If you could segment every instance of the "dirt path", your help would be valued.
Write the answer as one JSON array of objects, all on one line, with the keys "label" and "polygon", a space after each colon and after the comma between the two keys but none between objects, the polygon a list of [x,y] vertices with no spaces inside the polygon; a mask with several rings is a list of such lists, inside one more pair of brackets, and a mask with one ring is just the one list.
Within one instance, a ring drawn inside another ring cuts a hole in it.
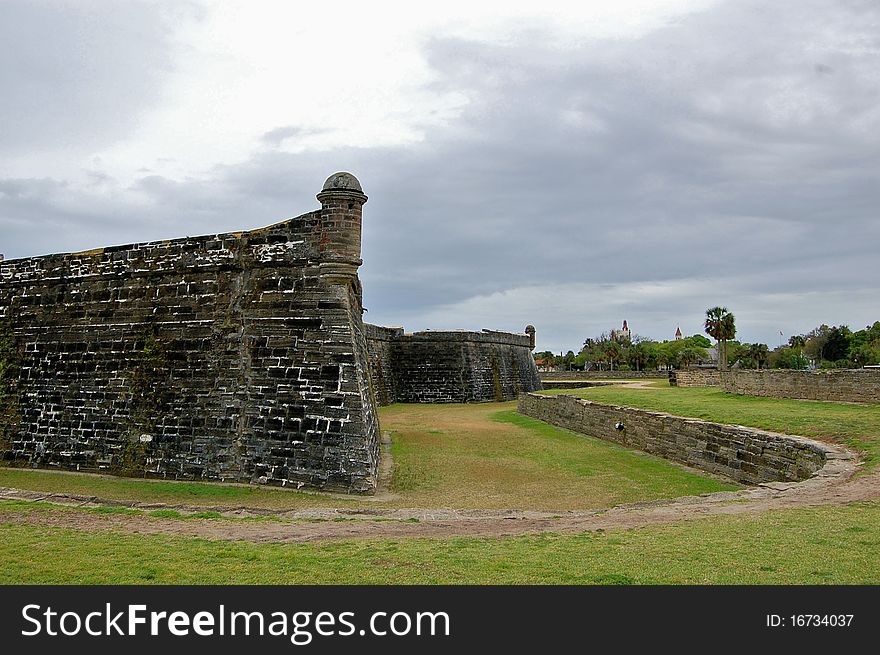
[{"label": "dirt path", "polygon": [[633,381],[624,383],[619,386],[622,388],[643,389],[647,389],[654,388],[653,384],[659,380],[657,379],[647,379],[645,380]]},{"label": "dirt path", "polygon": [[[51,511],[24,511],[0,508],[0,522],[90,531],[115,531],[130,534],[167,534],[221,540],[243,540],[258,543],[294,543],[346,539],[474,536],[485,537],[508,536],[548,532],[565,533],[638,527],[679,522],[710,516],[746,514],[776,509],[842,504],[880,498],[880,470],[858,476],[855,458],[842,449],[817,476],[801,483],[775,483],[745,490],[620,506],[604,510],[558,512],[436,509],[366,510],[316,509],[292,512],[276,512],[243,508],[225,508],[222,519],[163,519],[143,513],[108,514],[59,508]],[[67,506],[94,507],[103,504],[99,499],[70,496],[47,496],[43,493],[0,488],[0,499],[41,500]],[[240,518],[271,515],[274,520],[245,521]],[[178,510],[196,512],[207,508],[189,507]]]}]

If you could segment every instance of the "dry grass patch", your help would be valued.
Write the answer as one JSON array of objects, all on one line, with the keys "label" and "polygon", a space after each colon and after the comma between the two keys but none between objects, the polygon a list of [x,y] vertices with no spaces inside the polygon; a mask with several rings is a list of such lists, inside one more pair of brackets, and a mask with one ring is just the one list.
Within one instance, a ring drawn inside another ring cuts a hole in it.
[{"label": "dry grass patch", "polygon": [[406,495],[412,506],[492,509],[519,508],[553,510],[598,508],[623,503],[730,489],[735,488],[652,456],[551,426],[516,414],[514,403],[467,405],[395,405],[382,409],[383,428],[392,432],[395,467],[392,489]]}]

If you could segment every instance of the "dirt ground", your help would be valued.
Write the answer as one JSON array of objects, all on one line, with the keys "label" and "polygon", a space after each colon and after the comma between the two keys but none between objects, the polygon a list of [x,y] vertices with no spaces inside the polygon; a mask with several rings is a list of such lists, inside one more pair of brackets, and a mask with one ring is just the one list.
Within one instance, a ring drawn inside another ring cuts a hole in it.
[{"label": "dirt ground", "polygon": [[[347,539],[474,536],[486,537],[509,536],[546,532],[565,533],[640,527],[656,524],[665,524],[718,515],[736,515],[777,509],[841,504],[880,498],[880,470],[855,476],[857,469],[854,459],[842,459],[832,463],[835,469],[801,483],[777,483],[741,491],[642,503],[586,512],[570,511],[556,513],[512,510],[455,510],[437,509],[365,510],[314,509],[295,512],[256,511],[248,508],[224,508],[221,519],[167,519],[150,516],[146,513],[116,514],[65,510],[25,512],[0,508],[0,522],[82,530],[148,534],[169,534],[219,540],[244,540],[259,543],[295,543]],[[102,505],[100,500],[65,496],[46,496],[42,493],[0,488],[0,499],[39,500],[68,506],[93,507]],[[274,520],[246,521],[235,519],[270,515]],[[182,513],[202,511],[202,507],[174,507]]]}]

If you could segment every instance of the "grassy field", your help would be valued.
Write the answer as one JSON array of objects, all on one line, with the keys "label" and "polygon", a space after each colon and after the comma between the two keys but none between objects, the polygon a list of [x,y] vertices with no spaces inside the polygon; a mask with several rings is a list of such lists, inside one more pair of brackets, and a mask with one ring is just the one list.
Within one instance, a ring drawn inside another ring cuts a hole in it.
[{"label": "grassy field", "polygon": [[880,463],[880,405],[863,405],[737,395],[722,392],[719,388],[687,388],[669,387],[667,381],[659,381],[639,389],[607,386],[581,389],[551,390],[543,393],[572,395],[599,402],[624,405],[723,423],[737,424],[842,443],[864,453],[867,468]]},{"label": "grassy field", "polygon": [[0,486],[52,493],[68,493],[126,502],[132,502],[213,507],[226,507],[243,506],[270,509],[300,509],[319,505],[325,507],[354,507],[364,504],[356,498],[347,499],[325,494],[310,494],[287,490],[239,484],[226,484],[149,480],[63,472],[10,468],[0,468]]},{"label": "grassy field", "polygon": [[[0,583],[165,584],[295,584],[306,583],[363,584],[518,584],[880,584],[880,503],[874,502],[847,506],[773,511],[760,514],[695,520],[681,524],[622,531],[508,538],[413,539],[294,545],[211,541],[181,537],[79,532],[55,528],[0,524]],[[21,511],[86,511],[35,507]]]},{"label": "grassy field", "polygon": [[514,411],[515,403],[464,405],[398,405],[382,408],[380,416],[383,430],[392,432],[392,451],[395,465],[390,496],[385,499],[344,497],[241,485],[156,481],[44,471],[0,468],[0,486],[48,492],[64,492],[131,502],[195,505],[204,507],[241,506],[277,509],[301,509],[311,507],[445,507],[461,509],[587,509],[638,501],[732,489],[730,485],[703,476],[652,456],[560,429],[520,416]]},{"label": "grassy field", "polygon": [[[0,523],[0,583],[199,584],[443,584],[880,584],[880,501],[845,506],[779,510],[736,516],[721,516],[630,530],[499,538],[393,539],[300,544],[262,544],[104,531],[89,532],[14,521]],[[243,505],[293,509],[314,506],[421,507],[575,509],[730,488],[664,461],[522,417],[511,404],[434,406],[398,405],[381,409],[382,428],[392,432],[395,469],[390,500],[352,499],[238,485],[160,482],[0,468],[0,486],[62,491],[145,502],[215,506]],[[671,389],[664,382],[644,389],[599,388],[563,391],[591,399],[842,441],[878,458],[879,407],[733,396],[714,389]],[[76,509],[26,502],[0,502],[0,511],[9,514],[74,512],[127,513],[125,508]],[[147,511],[152,521],[227,521],[211,511],[184,518],[171,509]]]}]

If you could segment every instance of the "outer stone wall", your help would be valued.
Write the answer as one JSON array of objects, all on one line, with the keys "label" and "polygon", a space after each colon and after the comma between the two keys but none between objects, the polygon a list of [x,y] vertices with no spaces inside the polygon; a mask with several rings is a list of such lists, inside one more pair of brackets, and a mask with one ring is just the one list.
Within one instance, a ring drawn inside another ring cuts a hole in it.
[{"label": "outer stone wall", "polygon": [[387,405],[396,401],[397,395],[397,387],[394,366],[396,339],[404,334],[403,328],[389,328],[377,326],[370,324],[363,324],[368,348],[369,366],[371,378],[371,384],[376,402],[380,405]]},{"label": "outer stone wall", "polygon": [[720,373],[717,369],[683,369],[669,371],[668,376],[670,386],[687,387],[701,387],[720,386],[721,382]]},{"label": "outer stone wall", "polygon": [[726,371],[721,373],[721,386],[724,391],[739,394],[786,398],[867,403],[880,403],[880,370],[872,369],[860,369],[817,371],[770,370],[742,370]]},{"label": "outer stone wall", "polygon": [[391,402],[430,403],[502,401],[515,399],[520,392],[541,389],[541,383],[530,351],[530,338],[525,335],[491,331],[475,332],[424,332],[404,334],[402,329],[368,326],[367,333],[371,365],[371,375],[378,402],[383,405]]},{"label": "outer stone wall", "polygon": [[668,374],[663,371],[616,371],[560,371],[556,372],[552,371],[539,373],[541,380],[554,381],[585,380],[620,379],[665,378]]},{"label": "outer stone wall", "polygon": [[261,230],[108,248],[88,252],[5,261],[0,264],[0,326],[13,334],[16,376],[5,381],[10,409],[0,420],[0,456],[17,464],[186,479],[247,481],[369,493],[375,486],[378,458],[377,417],[368,384],[366,342],[362,330],[360,292],[350,233],[341,256],[332,229],[360,221],[360,207],[366,197],[351,190],[341,203],[325,185],[325,208]]},{"label": "outer stone wall", "polygon": [[670,386],[695,387],[720,386],[725,392],[749,395],[783,398],[869,403],[880,403],[880,370],[860,369],[817,371],[797,371],[778,369],[720,371],[707,369],[669,371]]},{"label": "outer stone wall", "polygon": [[[522,394],[519,399],[518,412],[557,426],[638,449],[744,483],[751,484],[780,481],[786,482],[799,481],[810,477],[823,467],[827,459],[839,458],[838,450],[820,443],[800,437],[777,434],[746,427],[725,425],[643,410],[602,404],[566,396],[545,396],[537,394]],[[626,426],[621,431],[614,426],[619,422]]]},{"label": "outer stone wall", "polygon": [[544,390],[555,389],[570,389],[587,388],[603,386],[610,386],[626,384],[627,382],[622,380],[618,381],[612,380],[595,380],[591,381],[583,380],[572,380],[550,381],[545,380],[541,382]]}]

